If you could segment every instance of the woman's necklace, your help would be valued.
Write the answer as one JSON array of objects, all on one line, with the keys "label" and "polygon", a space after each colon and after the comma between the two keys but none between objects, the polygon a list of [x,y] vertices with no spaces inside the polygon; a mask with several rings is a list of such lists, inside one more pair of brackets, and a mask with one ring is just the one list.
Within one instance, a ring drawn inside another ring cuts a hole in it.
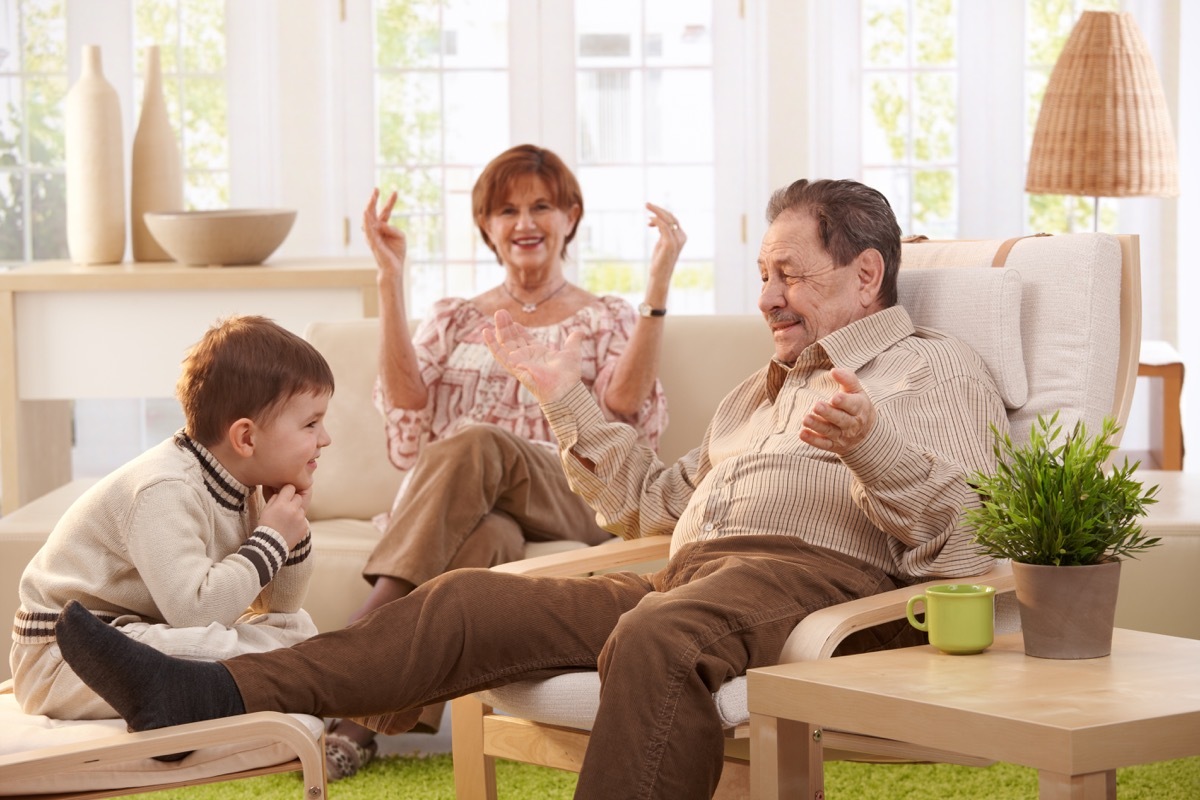
[{"label": "woman's necklace", "polygon": [[509,288],[506,281],[502,282],[502,286],[507,294],[517,303],[521,304],[521,309],[524,313],[531,314],[542,304],[559,293],[568,284],[565,279],[561,285],[536,302],[529,302],[520,300]]}]

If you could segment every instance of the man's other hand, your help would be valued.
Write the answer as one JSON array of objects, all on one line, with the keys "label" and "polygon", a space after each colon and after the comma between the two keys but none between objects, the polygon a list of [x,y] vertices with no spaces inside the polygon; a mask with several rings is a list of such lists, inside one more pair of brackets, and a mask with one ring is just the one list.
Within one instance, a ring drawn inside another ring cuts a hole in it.
[{"label": "man's other hand", "polygon": [[872,402],[853,371],[836,368],[830,373],[841,388],[827,401],[818,401],[804,418],[800,439],[810,445],[839,455],[844,455],[863,442],[875,424],[875,410]]},{"label": "man's other hand", "polygon": [[496,360],[542,403],[554,401],[566,395],[581,379],[581,356],[582,332],[572,331],[561,350],[554,350],[536,339],[522,326],[516,323],[507,311],[500,310],[495,313],[495,327],[483,330],[484,340]]}]

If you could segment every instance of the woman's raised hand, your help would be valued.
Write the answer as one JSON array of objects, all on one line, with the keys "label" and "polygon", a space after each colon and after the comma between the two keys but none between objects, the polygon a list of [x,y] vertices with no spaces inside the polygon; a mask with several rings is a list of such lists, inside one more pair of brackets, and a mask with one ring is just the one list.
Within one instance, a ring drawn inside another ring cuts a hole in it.
[{"label": "woman's raised hand", "polygon": [[650,268],[650,280],[659,279],[669,283],[678,258],[687,238],[676,217],[665,209],[649,202],[645,205],[651,213],[650,226],[658,228],[659,238],[652,253]]},{"label": "woman's raised hand", "polygon": [[397,199],[397,194],[393,191],[381,210],[377,208],[380,193],[377,187],[373,192],[363,215],[363,230],[368,244],[381,271],[391,273],[402,278],[406,254],[406,239],[403,232],[391,225],[389,220]]}]

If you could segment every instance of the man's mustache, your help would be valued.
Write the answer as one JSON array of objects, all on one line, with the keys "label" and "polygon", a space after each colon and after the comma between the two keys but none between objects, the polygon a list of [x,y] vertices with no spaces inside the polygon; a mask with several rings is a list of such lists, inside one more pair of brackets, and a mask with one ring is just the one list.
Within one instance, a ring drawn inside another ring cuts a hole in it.
[{"label": "man's mustache", "polygon": [[773,326],[778,325],[803,324],[804,320],[803,316],[786,310],[777,310],[763,314],[769,325]]}]

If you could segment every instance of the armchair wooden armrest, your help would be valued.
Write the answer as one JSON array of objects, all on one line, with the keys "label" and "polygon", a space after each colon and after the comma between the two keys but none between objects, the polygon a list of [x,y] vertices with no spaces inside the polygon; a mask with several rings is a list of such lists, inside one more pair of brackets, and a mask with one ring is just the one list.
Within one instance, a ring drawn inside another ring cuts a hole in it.
[{"label": "armchair wooden armrest", "polygon": [[846,637],[858,630],[905,617],[907,602],[912,596],[922,594],[927,586],[961,583],[978,583],[994,586],[998,595],[1014,591],[1015,585],[1010,564],[1002,561],[985,574],[963,578],[933,580],[828,607],[812,613],[799,623],[785,642],[779,663],[814,660],[831,657],[834,650]]},{"label": "armchair wooden armrest", "polygon": [[567,577],[667,558],[671,537],[667,535],[656,535],[628,540],[620,539],[589,547],[544,555],[498,565],[490,568],[495,571],[550,577]]}]

